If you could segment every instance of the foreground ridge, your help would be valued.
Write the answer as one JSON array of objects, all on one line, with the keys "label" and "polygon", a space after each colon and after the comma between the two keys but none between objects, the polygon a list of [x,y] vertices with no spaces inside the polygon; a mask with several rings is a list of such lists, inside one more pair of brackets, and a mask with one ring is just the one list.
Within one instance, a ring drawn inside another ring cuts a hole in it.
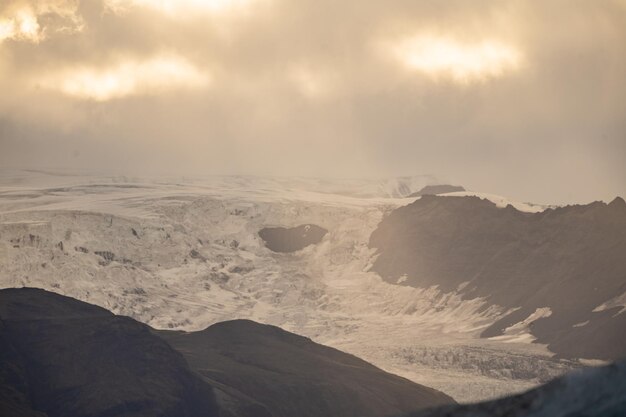
[{"label": "foreground ridge", "polygon": [[127,317],[117,316],[102,308],[39,289],[0,289],[0,415],[23,416],[181,416],[279,417],[284,416],[384,416],[454,402],[448,395],[385,372],[360,359],[273,326],[262,325],[248,320],[241,320],[219,323],[199,332],[158,331]]}]

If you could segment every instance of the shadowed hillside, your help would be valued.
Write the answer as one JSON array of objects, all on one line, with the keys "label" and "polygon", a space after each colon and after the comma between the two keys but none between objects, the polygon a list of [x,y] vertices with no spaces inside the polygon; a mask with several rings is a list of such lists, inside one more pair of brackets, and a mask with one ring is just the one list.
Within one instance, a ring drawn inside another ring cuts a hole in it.
[{"label": "shadowed hillside", "polygon": [[166,416],[177,417],[218,416],[218,409],[212,388],[200,380],[188,367],[183,357],[165,342],[153,336],[149,327],[126,317],[116,316],[102,308],[38,289],[6,289],[0,291],[0,396],[0,415],[40,415],[52,417],[79,416]]},{"label": "shadowed hillside", "polygon": [[597,202],[581,206],[570,206],[533,213],[520,212],[511,206],[499,208],[489,201],[473,197],[447,197],[425,196],[410,205],[397,209],[384,219],[371,236],[370,245],[379,253],[372,269],[389,282],[418,287],[437,286],[445,292],[459,291],[466,299],[482,297],[490,304],[496,304],[514,310],[483,332],[484,337],[498,336],[526,324],[539,343],[548,343],[551,350],[563,356],[606,359],[616,359],[626,356],[626,314],[620,314],[624,304],[623,295],[626,290],[626,203],[619,197],[609,204]]},{"label": "shadowed hillside", "polygon": [[332,348],[317,344],[306,338],[285,331],[277,327],[259,324],[249,320],[236,320],[216,324],[203,331],[190,333],[163,331],[157,332],[185,356],[190,366],[212,384],[216,383],[232,387],[264,404],[277,417],[302,416],[337,416],[382,416],[411,409],[412,404],[418,404],[422,407],[451,402],[450,398],[435,390],[420,386],[400,377],[387,373],[360,359]]},{"label": "shadowed hillside", "polygon": [[41,417],[72,416],[173,416],[271,417],[290,416],[381,416],[453,402],[451,398],[439,392],[387,373],[357,358],[272,326],[268,326],[249,321],[233,321],[216,324],[203,331],[192,333],[157,331],[127,317],[117,316],[99,307],[38,289],[0,289],[0,415]]}]

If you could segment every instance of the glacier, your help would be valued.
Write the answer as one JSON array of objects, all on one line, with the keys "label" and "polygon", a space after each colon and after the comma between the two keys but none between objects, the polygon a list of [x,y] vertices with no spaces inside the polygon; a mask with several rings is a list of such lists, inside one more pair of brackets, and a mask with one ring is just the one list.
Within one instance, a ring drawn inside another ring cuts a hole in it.
[{"label": "glacier", "polygon": [[[497,306],[488,306],[483,299],[463,300],[457,293],[442,293],[437,287],[413,288],[384,282],[376,273],[369,271],[375,255],[368,245],[369,236],[386,213],[413,200],[404,197],[437,180],[427,176],[385,180],[341,180],[231,176],[209,177],[131,177],[86,173],[0,170],[0,287],[39,287],[83,300],[162,329],[199,330],[224,320],[250,319],[285,329],[358,356],[388,371],[445,392],[461,402],[472,402],[524,391],[582,365],[578,362],[556,359],[545,347],[523,337],[511,337],[506,340],[480,339],[480,332],[508,312]],[[257,232],[266,225],[292,227],[303,224],[314,224],[329,230],[320,243],[293,253],[274,253],[265,247]],[[528,210],[538,210],[539,205],[527,205]],[[521,328],[511,334],[523,335]]]}]

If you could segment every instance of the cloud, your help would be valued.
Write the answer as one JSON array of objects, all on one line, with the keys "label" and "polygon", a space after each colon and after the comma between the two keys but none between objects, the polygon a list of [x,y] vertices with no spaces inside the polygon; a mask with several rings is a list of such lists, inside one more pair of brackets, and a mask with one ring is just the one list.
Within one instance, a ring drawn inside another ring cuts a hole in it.
[{"label": "cloud", "polygon": [[79,1],[54,0],[52,1],[10,1],[0,6],[0,42],[8,40],[39,42],[56,33],[63,33],[76,32],[83,29],[83,22],[78,12]]},{"label": "cloud", "polygon": [[83,165],[87,167],[182,170],[221,173],[345,176],[385,176],[431,173],[472,188],[538,202],[584,201],[626,194],[626,26],[626,9],[622,0],[550,0],[529,3],[514,0],[378,1],[356,0],[267,0],[233,1],[167,0],[37,1],[12,0],[1,2],[0,11],[0,119],[0,163]]},{"label": "cloud", "polygon": [[287,76],[294,86],[297,91],[305,97],[312,99],[319,99],[330,96],[337,89],[335,75],[327,69],[315,68],[305,64],[294,64],[287,70]]}]

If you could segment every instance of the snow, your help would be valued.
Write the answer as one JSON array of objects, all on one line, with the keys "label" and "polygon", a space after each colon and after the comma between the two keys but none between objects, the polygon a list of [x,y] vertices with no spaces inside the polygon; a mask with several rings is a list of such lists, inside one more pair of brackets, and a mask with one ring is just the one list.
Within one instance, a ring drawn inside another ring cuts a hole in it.
[{"label": "snow", "polygon": [[615,315],[622,314],[626,309],[626,292],[610,300],[595,308],[592,312],[598,312],[607,310],[619,307],[621,307],[620,311]]},{"label": "snow", "polygon": [[552,310],[548,307],[537,308],[537,309],[525,319],[506,328],[503,335],[492,337],[489,339],[508,343],[533,342],[536,338],[531,333],[529,328],[532,323],[538,319],[548,317],[552,315]]},{"label": "snow", "polygon": [[[55,291],[132,317],[157,328],[197,330],[227,319],[246,318],[278,326],[356,355],[384,369],[441,390],[461,401],[475,401],[524,390],[570,369],[574,364],[553,358],[544,345],[532,344],[524,334],[526,323],[510,328],[507,341],[478,338],[481,331],[507,312],[480,299],[464,300],[456,293],[443,294],[435,287],[421,289],[387,283],[369,269],[374,255],[367,245],[370,235],[384,215],[408,201],[402,197],[434,181],[429,177],[413,177],[394,180],[330,180],[247,177],[146,178],[108,177],[103,175],[0,170],[0,287],[35,286]],[[320,243],[291,254],[276,254],[265,248],[256,232],[266,225],[294,226],[313,223],[330,231]]]}]

